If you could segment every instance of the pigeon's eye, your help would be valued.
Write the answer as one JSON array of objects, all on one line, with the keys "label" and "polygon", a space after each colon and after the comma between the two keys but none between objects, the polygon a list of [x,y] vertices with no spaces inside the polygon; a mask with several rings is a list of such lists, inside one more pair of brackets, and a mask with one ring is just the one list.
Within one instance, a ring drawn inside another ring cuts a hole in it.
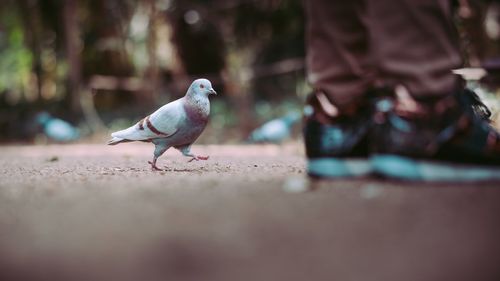
[{"label": "pigeon's eye", "polygon": [[199,87],[203,89],[205,86],[202,84],[201,83]]}]

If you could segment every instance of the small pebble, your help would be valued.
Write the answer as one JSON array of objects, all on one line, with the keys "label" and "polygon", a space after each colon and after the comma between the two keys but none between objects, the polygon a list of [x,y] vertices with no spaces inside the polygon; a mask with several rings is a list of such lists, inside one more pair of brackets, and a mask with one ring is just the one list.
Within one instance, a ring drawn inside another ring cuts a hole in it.
[{"label": "small pebble", "polygon": [[305,192],[310,190],[308,180],[304,177],[290,177],[284,182],[283,187],[282,187],[284,191],[291,193],[300,193]]},{"label": "small pebble", "polygon": [[361,187],[360,192],[360,196],[365,199],[373,199],[379,196],[380,196],[383,191],[381,187],[373,184],[369,184]]},{"label": "small pebble", "polygon": [[59,160],[58,156],[53,156],[50,158],[46,160],[49,162],[55,162]]}]

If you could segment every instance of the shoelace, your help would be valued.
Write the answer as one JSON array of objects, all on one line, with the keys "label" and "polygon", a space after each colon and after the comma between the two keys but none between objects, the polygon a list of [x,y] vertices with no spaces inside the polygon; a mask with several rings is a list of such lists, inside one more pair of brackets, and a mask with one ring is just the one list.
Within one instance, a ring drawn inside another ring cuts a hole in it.
[{"label": "shoelace", "polygon": [[492,114],[489,108],[483,103],[478,95],[474,92],[470,90],[465,90],[464,93],[464,98],[466,98],[472,108],[477,115],[479,117],[484,120],[490,121],[490,118]]}]

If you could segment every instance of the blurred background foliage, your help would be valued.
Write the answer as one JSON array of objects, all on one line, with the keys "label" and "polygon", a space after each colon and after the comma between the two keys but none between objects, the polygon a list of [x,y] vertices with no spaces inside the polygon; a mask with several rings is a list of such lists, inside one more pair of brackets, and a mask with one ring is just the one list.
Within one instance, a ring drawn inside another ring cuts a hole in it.
[{"label": "blurred background foliage", "polygon": [[238,0],[224,1],[194,0],[190,1],[170,0],[2,0],[0,9],[0,141],[33,141],[40,131],[35,122],[38,113],[44,111],[78,126],[87,138],[130,125],[160,105],[183,95],[190,82],[197,77],[205,77],[211,80],[220,94],[212,101],[212,121],[203,138],[207,142],[229,142],[242,140],[253,128],[265,121],[299,109],[305,92],[304,71],[304,18],[300,0]]},{"label": "blurred background foliage", "polygon": [[[192,80],[201,77],[210,78],[219,94],[213,100],[210,126],[202,136],[201,142],[211,143],[238,142],[244,140],[251,130],[268,120],[299,111],[309,89],[305,79],[304,15],[301,0],[2,0],[0,4],[0,141],[35,142],[41,131],[36,121],[37,114],[45,111],[78,127],[86,141],[101,141],[109,131],[129,126],[162,104],[182,96]],[[457,9],[457,25],[461,32],[468,64],[477,67],[487,58],[497,54],[495,38],[486,36],[484,24],[491,2],[459,0],[454,2]],[[491,18],[499,19],[498,13]]]}]

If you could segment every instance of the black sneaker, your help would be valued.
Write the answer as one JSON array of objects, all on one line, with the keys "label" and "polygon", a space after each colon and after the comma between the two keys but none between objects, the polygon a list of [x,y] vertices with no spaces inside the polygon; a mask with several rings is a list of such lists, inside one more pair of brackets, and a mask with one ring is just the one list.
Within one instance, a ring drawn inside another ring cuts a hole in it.
[{"label": "black sneaker", "polygon": [[371,163],[375,173],[387,177],[407,180],[436,181],[471,181],[500,180],[500,134],[492,128],[488,122],[490,112],[471,90],[463,90],[434,102],[419,102],[412,98],[404,88],[400,87],[396,89],[395,97],[387,97],[379,99],[375,104],[376,109],[373,117],[374,125],[372,133],[372,150]]},{"label": "black sneaker", "polygon": [[304,132],[303,130],[307,159],[308,157],[307,171],[309,176],[319,178],[332,178],[355,177],[364,176],[370,174],[372,170],[368,158],[368,133],[371,126],[371,120],[372,110],[367,106],[354,106],[346,112],[341,113],[333,103],[328,99],[322,91],[317,91],[310,95],[307,105],[304,109],[305,121]]}]

